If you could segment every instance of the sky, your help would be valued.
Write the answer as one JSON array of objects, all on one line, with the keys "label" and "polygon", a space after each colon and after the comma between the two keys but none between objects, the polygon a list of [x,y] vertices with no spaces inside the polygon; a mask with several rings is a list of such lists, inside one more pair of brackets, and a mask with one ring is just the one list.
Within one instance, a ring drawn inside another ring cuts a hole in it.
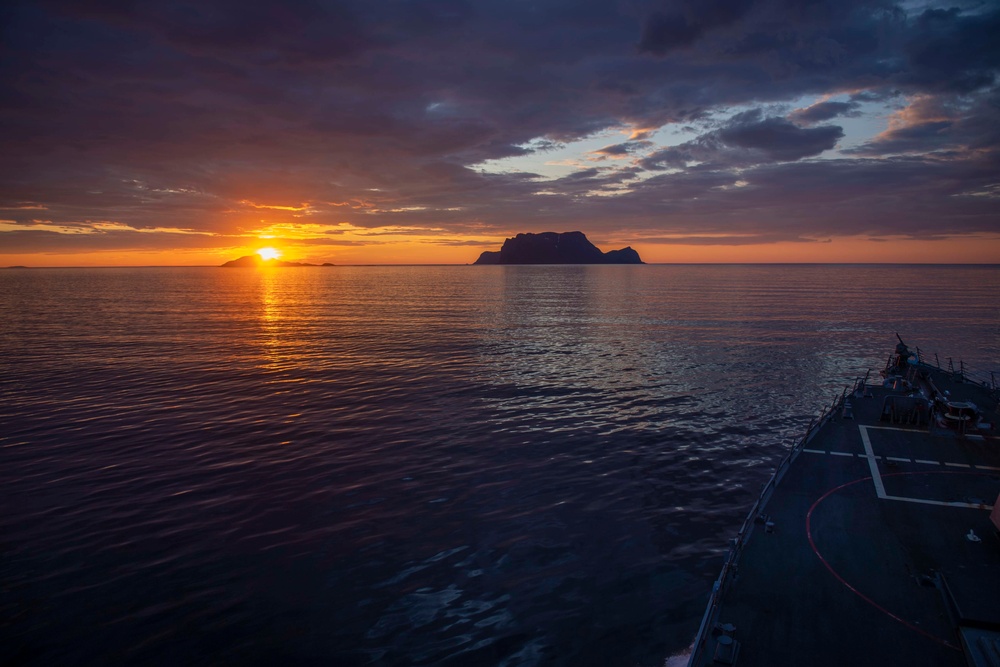
[{"label": "sky", "polygon": [[604,251],[631,245],[648,262],[1000,262],[1000,3],[855,0],[621,0],[396,0],[245,2],[13,1],[0,10],[0,266],[214,265],[271,246],[289,260],[343,264],[469,263],[517,233],[579,230]]}]

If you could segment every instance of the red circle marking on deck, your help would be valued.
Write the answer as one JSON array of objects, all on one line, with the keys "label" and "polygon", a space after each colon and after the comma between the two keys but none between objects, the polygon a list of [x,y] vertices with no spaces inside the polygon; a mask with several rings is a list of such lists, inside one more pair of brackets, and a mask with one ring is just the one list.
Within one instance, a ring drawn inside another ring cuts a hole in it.
[{"label": "red circle marking on deck", "polygon": [[[814,541],[811,530],[811,517],[817,506],[830,496],[844,488],[865,481],[872,480],[872,476],[866,476],[840,485],[829,490],[814,502],[806,514],[806,529],[808,541],[813,551],[829,572],[844,586],[870,605],[906,627],[946,647],[958,651],[962,650],[953,644],[914,625],[889,611],[858,590],[845,580],[830,564],[819,551]],[[906,475],[942,474],[968,474],[980,476],[989,476],[983,473],[959,471],[927,471],[923,472],[909,472],[889,473],[880,476],[887,477]]]}]

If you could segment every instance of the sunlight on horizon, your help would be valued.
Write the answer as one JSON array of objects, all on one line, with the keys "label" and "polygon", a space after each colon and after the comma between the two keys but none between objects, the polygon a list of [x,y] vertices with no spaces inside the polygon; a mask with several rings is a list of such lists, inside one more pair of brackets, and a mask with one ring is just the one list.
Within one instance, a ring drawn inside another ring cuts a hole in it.
[{"label": "sunlight on horizon", "polygon": [[282,253],[278,250],[272,247],[266,247],[256,250],[257,254],[264,260],[271,260],[276,259],[280,257]]}]

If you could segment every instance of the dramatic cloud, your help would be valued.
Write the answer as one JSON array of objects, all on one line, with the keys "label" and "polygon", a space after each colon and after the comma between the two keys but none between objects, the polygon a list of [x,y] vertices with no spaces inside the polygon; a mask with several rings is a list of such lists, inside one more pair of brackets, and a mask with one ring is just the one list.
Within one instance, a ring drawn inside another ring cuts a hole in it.
[{"label": "dramatic cloud", "polygon": [[763,117],[761,110],[753,110],[734,115],[722,128],[702,135],[692,141],[657,152],[643,160],[643,166],[649,169],[683,168],[692,163],[706,163],[719,167],[740,167],[768,162],[791,161],[814,156],[832,148],[843,135],[842,127],[826,126],[811,128],[801,128],[783,118],[775,117]]},{"label": "dramatic cloud", "polygon": [[727,126],[718,133],[719,139],[727,145],[761,152],[773,160],[790,161],[816,155],[833,147],[838,139],[843,136],[842,128],[835,126],[827,126],[808,129],[802,129],[784,119],[778,118],[761,118],[758,110],[737,115]]},{"label": "dramatic cloud", "polygon": [[753,4],[753,0],[703,0],[699,2],[685,3],[665,3],[669,7],[655,10],[645,19],[640,44],[640,50],[661,55],[677,49],[692,45],[713,29],[730,25],[745,15]]},{"label": "dramatic cloud", "polygon": [[914,97],[909,104],[889,117],[887,129],[862,146],[845,151],[857,155],[882,155],[906,153],[929,155],[950,160],[995,159],[1000,156],[1000,129],[992,115],[1000,108],[1000,93],[995,92],[971,98],[964,96],[938,96],[926,95]]},{"label": "dramatic cloud", "polygon": [[595,151],[596,154],[608,157],[624,157],[636,153],[653,145],[650,141],[630,141],[624,143],[609,145]]},{"label": "dramatic cloud", "polygon": [[840,234],[940,236],[1000,234],[1000,87],[1000,7],[996,2],[962,5],[849,0],[550,1],[444,0],[401,2],[302,0],[275,2],[8,2],[0,12],[0,253],[237,247],[263,236],[305,248],[374,246],[394,239],[440,247],[471,248],[519,231],[580,228],[596,237],[732,243],[811,239]]},{"label": "dramatic cloud", "polygon": [[859,111],[860,103],[856,101],[841,102],[831,101],[825,101],[816,103],[805,108],[796,110],[789,114],[789,119],[800,124],[809,125],[824,121],[830,120],[839,116],[856,117],[860,115]]},{"label": "dramatic cloud", "polygon": [[993,4],[987,13],[968,15],[955,7],[943,9],[928,9],[918,16],[907,33],[904,51],[910,68],[899,76],[900,81],[925,90],[938,90],[950,92],[970,93],[992,85],[996,82],[998,64],[1000,60],[1000,42],[995,38],[1000,32],[1000,13]]}]

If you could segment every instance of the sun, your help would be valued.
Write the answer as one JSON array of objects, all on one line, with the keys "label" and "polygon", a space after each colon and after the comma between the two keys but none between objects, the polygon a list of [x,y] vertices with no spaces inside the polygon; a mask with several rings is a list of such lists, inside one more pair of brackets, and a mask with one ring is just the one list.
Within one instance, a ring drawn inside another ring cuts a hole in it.
[{"label": "sun", "polygon": [[270,247],[266,247],[260,249],[256,251],[259,256],[264,260],[271,260],[276,259],[281,256],[281,252],[274,248]]}]

